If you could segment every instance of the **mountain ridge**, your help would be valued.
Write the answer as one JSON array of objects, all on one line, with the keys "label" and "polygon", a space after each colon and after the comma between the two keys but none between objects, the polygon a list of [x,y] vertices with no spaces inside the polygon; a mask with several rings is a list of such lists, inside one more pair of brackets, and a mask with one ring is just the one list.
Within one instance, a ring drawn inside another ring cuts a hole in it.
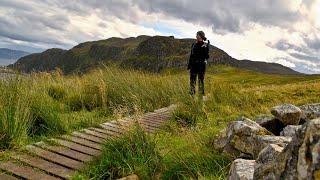
[{"label": "mountain ridge", "polygon": [[[190,50],[192,43],[196,40],[187,38],[183,39],[177,39],[172,36],[151,36],[141,35],[136,37],[124,38],[113,37],[108,39],[84,42],[79,44],[68,50],[58,49],[49,49],[41,53],[31,54],[21,58],[15,63],[9,66],[10,67],[23,72],[42,71],[51,71],[59,67],[65,74],[84,72],[98,65],[111,63],[119,65],[122,67],[128,67],[141,70],[145,70],[155,72],[160,72],[164,69],[169,67],[184,68],[190,55]],[[212,45],[210,47],[210,57],[208,60],[208,65],[228,65],[234,67],[266,73],[289,75],[295,75],[302,74],[280,64],[246,60],[238,60],[232,57],[222,50]]]}]

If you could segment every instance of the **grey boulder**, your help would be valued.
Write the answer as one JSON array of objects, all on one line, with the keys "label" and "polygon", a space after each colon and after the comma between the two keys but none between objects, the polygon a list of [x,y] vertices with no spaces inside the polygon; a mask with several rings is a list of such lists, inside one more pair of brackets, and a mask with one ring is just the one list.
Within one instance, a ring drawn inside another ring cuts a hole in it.
[{"label": "grey boulder", "polygon": [[320,103],[315,103],[317,104],[309,104],[298,107],[302,110],[302,119],[306,120],[306,121],[318,118],[320,117]]},{"label": "grey boulder", "polygon": [[261,143],[257,138],[259,136],[272,135],[270,132],[255,122],[247,118],[242,118],[238,120],[231,122],[227,128],[219,135],[221,136],[216,137],[214,144],[215,149],[219,150],[227,155],[232,159],[237,159],[240,155],[244,155],[247,157],[255,158],[258,153],[259,149],[257,149],[257,145],[259,148]]},{"label": "grey boulder", "polygon": [[237,160],[234,160],[231,166],[229,173],[228,180],[253,180],[254,171],[255,161],[256,160],[235,159]]},{"label": "grey boulder", "polygon": [[284,148],[276,144],[271,144],[266,147],[260,152],[258,157],[256,161],[254,173],[254,179],[260,180],[261,179],[265,179],[269,180],[277,179],[276,170],[276,169],[280,168],[284,169],[283,168],[285,164],[279,164],[282,163],[278,161],[279,159],[280,154],[283,152]]},{"label": "grey boulder", "polygon": [[276,106],[271,109],[271,113],[285,125],[298,125],[301,117],[302,115],[302,113],[301,109],[291,104],[284,104],[282,105]]},{"label": "grey boulder", "polygon": [[281,136],[290,137],[294,137],[300,128],[302,128],[302,125],[289,125],[287,126],[286,126],[280,134]]},{"label": "grey boulder", "polygon": [[320,179],[320,117],[319,119],[315,119],[308,122],[307,125],[303,142],[300,148],[299,149],[298,161],[297,166],[298,178],[301,179],[311,180],[312,179]]}]

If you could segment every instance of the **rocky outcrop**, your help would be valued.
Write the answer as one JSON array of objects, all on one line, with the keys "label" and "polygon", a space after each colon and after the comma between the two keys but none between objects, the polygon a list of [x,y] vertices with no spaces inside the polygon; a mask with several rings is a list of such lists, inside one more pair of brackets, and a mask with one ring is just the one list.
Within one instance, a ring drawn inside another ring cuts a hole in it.
[{"label": "rocky outcrop", "polygon": [[320,103],[315,103],[317,104],[312,104],[304,105],[299,107],[302,111],[302,119],[306,121],[308,120],[317,119],[315,118],[320,118]]},{"label": "rocky outcrop", "polygon": [[289,137],[293,137],[297,134],[298,130],[303,126],[301,125],[290,125],[286,126],[280,134],[282,136]]},{"label": "rocky outcrop", "polygon": [[298,178],[301,179],[320,179],[320,118],[311,121],[307,123],[305,134],[302,145],[301,145],[299,149],[299,153],[297,167]]},{"label": "rocky outcrop", "polygon": [[[214,143],[215,147],[219,150],[227,154],[232,159],[242,156],[252,157],[256,157],[259,151],[259,148],[264,148],[265,143],[262,141],[261,137],[265,135],[273,135],[270,132],[255,122],[247,118],[242,118],[230,123],[228,127]],[[252,144],[256,144],[256,146],[252,146]]]},{"label": "rocky outcrop", "polygon": [[254,160],[237,159],[232,163],[231,168],[229,173],[229,177],[228,180],[252,180],[253,178],[254,172],[255,160]]},{"label": "rocky outcrop", "polygon": [[279,168],[280,163],[276,163],[280,155],[284,150],[284,149],[285,148],[275,144],[271,144],[266,147],[260,152],[258,157],[256,161],[256,164],[254,168],[254,179],[276,179],[276,176],[275,169]]},{"label": "rocky outcrop", "polygon": [[[230,158],[235,159],[231,167],[229,174],[229,179],[265,179],[276,180],[281,179],[296,180],[300,179],[307,180],[320,179],[320,118],[316,119],[307,119],[314,116],[305,116],[307,109],[311,114],[316,115],[319,109],[315,108],[314,104],[301,106],[303,110],[293,105],[286,104],[272,108],[272,113],[275,117],[260,118],[257,123],[246,118],[242,118],[236,121],[230,123],[220,136],[217,137],[214,144],[216,149],[226,153]],[[260,125],[270,124],[274,119],[278,119],[286,125],[281,132],[279,137],[275,135]],[[296,125],[300,122],[306,122],[301,125]],[[240,158],[245,156],[246,160]],[[304,119],[307,121],[302,121]]]},{"label": "rocky outcrop", "polygon": [[285,104],[283,105],[277,106],[272,108],[271,111],[272,114],[284,124],[287,125],[298,125],[301,117],[302,116],[302,112],[301,109],[291,104]]}]

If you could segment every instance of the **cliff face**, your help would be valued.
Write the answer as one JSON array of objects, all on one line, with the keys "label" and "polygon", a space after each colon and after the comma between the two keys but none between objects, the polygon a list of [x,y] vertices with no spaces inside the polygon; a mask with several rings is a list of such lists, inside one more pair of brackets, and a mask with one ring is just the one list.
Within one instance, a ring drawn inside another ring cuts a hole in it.
[{"label": "cliff face", "polygon": [[[93,67],[98,66],[103,63],[115,63],[124,67],[128,67],[156,72],[158,72],[168,67],[185,67],[189,56],[191,46],[194,41],[193,39],[176,39],[172,36],[168,37],[160,36],[139,36],[135,38],[128,38],[124,39],[120,38],[112,38],[104,40],[82,43],[69,50],[55,49],[50,49],[42,53],[32,54],[19,59],[16,63],[10,66],[22,72],[41,71],[50,71],[56,68],[60,68],[65,74],[83,72]],[[246,60],[240,61],[233,58],[217,47],[211,46],[210,53],[209,65],[218,65],[222,64],[266,73],[283,74],[299,74],[299,73],[291,69],[278,64],[261,62],[257,62]]]}]

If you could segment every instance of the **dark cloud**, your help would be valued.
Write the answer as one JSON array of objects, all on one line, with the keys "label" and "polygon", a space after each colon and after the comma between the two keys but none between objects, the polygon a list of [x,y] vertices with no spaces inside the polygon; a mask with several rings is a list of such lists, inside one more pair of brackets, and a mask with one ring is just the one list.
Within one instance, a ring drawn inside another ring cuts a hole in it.
[{"label": "dark cloud", "polygon": [[288,0],[257,0],[253,1],[247,0],[210,0],[188,1],[156,0],[137,0],[136,2],[142,10],[152,13],[157,12],[164,13],[184,20],[211,26],[216,30],[220,30],[230,32],[241,32],[249,27],[249,23],[253,22],[266,25],[290,27],[294,21],[298,21],[303,16],[297,11],[291,10],[288,6]]},{"label": "dark cloud", "polygon": [[297,12],[290,9],[287,4],[290,0],[257,0],[253,1],[247,0],[204,0],[194,1],[178,0],[174,1],[170,0],[111,0],[108,1],[98,0],[89,1],[85,0],[71,0],[67,1],[59,0],[29,1],[11,0],[1,0],[0,5],[1,9],[9,11],[5,16],[0,16],[0,34],[1,36],[23,41],[38,42],[57,44],[62,44],[66,43],[56,37],[54,33],[65,33],[70,22],[70,15],[87,16],[85,15],[95,14],[99,15],[101,19],[109,20],[115,17],[135,23],[143,21],[139,16],[138,8],[143,11],[149,13],[161,13],[187,21],[211,27],[218,33],[241,32],[246,29],[251,27],[248,25],[252,22],[269,25],[282,26],[290,25],[294,21],[299,21],[301,15]]},{"label": "dark cloud", "polygon": [[170,0],[116,0],[104,1],[71,0],[63,3],[56,3],[55,5],[65,9],[76,14],[82,15],[94,12],[98,14],[103,18],[107,18],[111,15],[119,18],[125,20],[135,23],[142,21],[139,17],[138,12],[132,7],[137,7],[143,11],[149,13],[160,13],[187,21],[211,27],[218,32],[241,32],[246,29],[250,28],[250,23],[254,22],[265,25],[286,27],[290,28],[293,22],[299,21],[303,17],[297,10],[291,10],[288,6],[289,0],[257,0],[253,1],[247,0],[223,0],[206,0],[192,1],[178,0],[174,1]]}]

